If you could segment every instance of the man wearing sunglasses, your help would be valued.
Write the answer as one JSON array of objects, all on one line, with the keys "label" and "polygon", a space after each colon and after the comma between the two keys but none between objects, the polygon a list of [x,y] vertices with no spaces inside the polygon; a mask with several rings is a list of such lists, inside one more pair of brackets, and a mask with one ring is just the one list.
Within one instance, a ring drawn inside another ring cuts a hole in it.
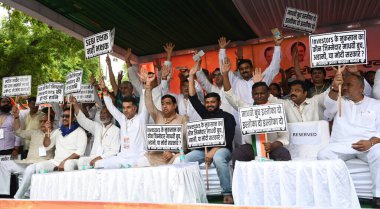
[{"label": "man wearing sunglasses", "polygon": [[115,125],[112,122],[113,117],[104,105],[100,111],[100,119],[101,123],[93,121],[86,117],[80,109],[75,97],[70,97],[70,101],[73,105],[77,120],[80,125],[94,136],[94,142],[91,151],[90,156],[82,157],[77,161],[79,171],[80,170],[84,170],[89,166],[97,168],[99,167],[97,161],[113,156],[117,154],[120,148],[120,129]]}]

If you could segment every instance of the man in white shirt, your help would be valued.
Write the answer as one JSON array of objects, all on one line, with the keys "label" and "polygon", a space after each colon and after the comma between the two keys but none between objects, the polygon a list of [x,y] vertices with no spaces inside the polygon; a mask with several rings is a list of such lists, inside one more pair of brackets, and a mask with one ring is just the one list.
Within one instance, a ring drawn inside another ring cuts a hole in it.
[{"label": "man in white shirt", "polygon": [[83,128],[91,133],[94,137],[94,142],[92,147],[91,152],[89,157],[82,157],[77,161],[78,169],[84,170],[90,166],[95,168],[99,167],[97,161],[104,159],[114,156],[119,152],[120,146],[120,129],[112,123],[112,116],[108,110],[105,106],[100,110],[100,117],[101,123],[96,122],[91,120],[87,118],[80,109],[74,97],[70,97],[71,101],[73,105],[77,120],[79,124]]},{"label": "man in white shirt", "polygon": [[[230,71],[228,73],[229,80],[233,88],[234,94],[240,98],[245,102],[249,104],[253,104],[253,100],[251,94],[251,89],[254,82],[252,75],[253,71],[253,66],[251,60],[243,59],[238,62],[238,68],[241,78]],[[278,73],[280,68],[281,54],[281,44],[284,39],[275,39],[274,37],[275,43],[274,52],[272,60],[269,66],[265,70],[263,74],[263,81],[269,86],[275,77]],[[219,55],[219,62],[222,63],[226,57],[226,48],[220,48]]]},{"label": "man in white shirt", "polygon": [[[347,75],[343,78],[342,74],[338,73],[334,79],[332,89],[326,97],[324,102],[326,107],[325,114],[326,119],[330,120],[334,120],[330,140],[330,144],[318,153],[318,159],[322,160],[335,159],[347,160],[357,158],[369,163],[369,167],[373,184],[372,190],[374,198],[373,207],[380,208],[380,101],[368,97],[363,94],[364,88],[364,78],[355,74]],[[342,91],[341,110],[341,115],[339,114],[338,89],[338,85],[342,85]]]},{"label": "man in white shirt", "polygon": [[[75,167],[75,159],[77,159],[84,154],[87,143],[87,136],[85,132],[79,125],[75,120],[74,113],[72,110],[71,125],[70,127],[70,109],[66,107],[63,111],[62,120],[62,124],[60,128],[55,130],[49,134],[46,131],[43,142],[44,150],[42,146],[41,152],[48,151],[54,147],[55,149],[54,158],[50,160],[37,163],[29,166],[35,166],[35,173],[41,172],[45,173],[47,172],[51,172],[56,170],[61,171],[72,171]],[[23,180],[21,185],[15,196],[16,199],[25,198],[24,195],[28,188],[30,184],[32,172],[29,173],[25,172]],[[45,129],[50,130],[52,126],[52,122],[48,121],[45,124]]]},{"label": "man in white shirt", "polygon": [[[123,114],[113,105],[112,100],[109,96],[103,80],[99,77],[99,82],[103,92],[105,104],[108,110],[120,125],[121,151],[115,156],[104,159],[98,161],[97,167],[102,167],[107,169],[118,168],[123,168],[133,166],[145,166],[150,165],[148,159],[143,155],[147,152],[146,139],[146,125],[148,121],[149,115],[145,105],[144,98],[142,95],[140,98],[140,112],[138,113],[137,101],[132,97],[123,98]],[[142,93],[144,93],[143,89]]]}]

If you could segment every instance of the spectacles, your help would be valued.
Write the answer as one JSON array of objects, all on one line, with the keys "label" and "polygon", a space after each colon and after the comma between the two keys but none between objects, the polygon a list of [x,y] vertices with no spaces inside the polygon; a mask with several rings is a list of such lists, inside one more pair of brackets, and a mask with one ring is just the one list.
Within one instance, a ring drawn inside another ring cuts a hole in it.
[{"label": "spectacles", "polygon": [[213,74],[214,77],[221,76],[223,74]]},{"label": "spectacles", "polygon": [[66,114],[64,114],[63,113],[62,118],[70,118],[70,115]]}]

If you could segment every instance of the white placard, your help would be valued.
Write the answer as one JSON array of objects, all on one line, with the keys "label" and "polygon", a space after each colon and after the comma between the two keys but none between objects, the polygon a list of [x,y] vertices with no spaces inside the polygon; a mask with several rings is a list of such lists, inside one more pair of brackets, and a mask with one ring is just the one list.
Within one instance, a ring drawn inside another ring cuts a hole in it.
[{"label": "white placard", "polygon": [[63,83],[51,82],[49,83],[43,84],[38,86],[38,88],[36,104],[40,104],[59,103],[63,103],[64,101],[64,85]]},{"label": "white placard", "polygon": [[307,122],[289,123],[288,126],[289,130],[289,134],[292,144],[299,145],[316,145],[321,143],[322,139],[322,131],[327,131],[325,130],[321,130],[321,128],[319,124],[319,121],[315,121],[311,122]]},{"label": "white placard", "polygon": [[310,47],[310,59],[311,67],[321,67],[339,65],[366,64],[367,64],[367,57],[366,34],[366,30],[357,30],[355,31],[350,31],[312,35],[309,37]]},{"label": "white placard", "polygon": [[274,104],[256,105],[248,107],[239,108],[239,113],[241,129],[243,135],[249,135],[263,133],[278,132],[282,132],[287,131],[287,126],[284,108],[282,103],[277,103],[279,104]]},{"label": "white placard", "polygon": [[189,122],[187,124],[187,145],[189,149],[208,147],[222,146],[226,145],[225,137],[224,120],[223,118],[218,118],[216,119],[209,119],[197,121]]},{"label": "white placard", "polygon": [[317,26],[318,16],[317,14],[302,10],[293,8],[287,7],[285,11],[285,12],[283,20],[283,27],[298,31],[310,33],[314,33],[315,30]]},{"label": "white placard", "polygon": [[111,53],[114,41],[114,37],[115,31],[114,29],[111,31],[109,30],[84,38],[83,41],[85,48],[85,55],[86,59],[92,58],[103,54]]},{"label": "white placard", "polygon": [[93,86],[89,84],[83,84],[82,83],[80,92],[74,93],[71,95],[75,97],[78,103],[94,103],[95,101],[95,90]]},{"label": "white placard", "polygon": [[4,77],[2,80],[2,96],[10,96],[8,97],[15,96],[27,96],[31,94],[31,75],[28,75],[24,76]]},{"label": "white placard", "polygon": [[289,135],[289,145],[286,147],[289,151],[291,153],[292,159],[317,159],[318,152],[322,149],[329,144],[329,137],[330,139],[329,130],[329,122],[322,120],[320,121],[312,121],[304,122],[288,123]]},{"label": "white placard", "polygon": [[3,139],[4,139],[4,129],[0,128],[0,140]]},{"label": "white placard", "polygon": [[182,146],[182,125],[155,125],[149,124],[151,125],[147,125],[146,129],[147,133],[148,150],[153,151],[179,151]]},{"label": "white placard", "polygon": [[65,89],[65,94],[69,94],[79,92],[81,91],[81,87],[83,71],[79,70],[77,70],[73,72],[67,74],[66,78]]}]

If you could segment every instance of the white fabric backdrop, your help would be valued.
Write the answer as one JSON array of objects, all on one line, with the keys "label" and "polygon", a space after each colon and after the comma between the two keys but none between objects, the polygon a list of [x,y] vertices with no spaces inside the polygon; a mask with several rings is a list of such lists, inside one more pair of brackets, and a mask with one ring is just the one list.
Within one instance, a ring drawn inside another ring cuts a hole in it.
[{"label": "white fabric backdrop", "polygon": [[0,194],[7,195],[11,194],[10,193],[10,183],[11,173],[1,166],[0,167]]},{"label": "white fabric backdrop", "polygon": [[206,193],[199,167],[195,162],[188,164],[180,164],[155,167],[119,169],[102,170],[92,169],[83,171],[63,172],[57,172],[45,174],[36,174],[32,176],[31,195],[31,199],[46,200],[88,200],[92,201],[96,200],[107,201],[123,201],[159,203],[207,203]]},{"label": "white fabric backdrop", "polygon": [[236,162],[232,188],[235,204],[241,206],[287,206],[306,207],[310,206],[319,207],[350,208],[360,208],[360,206],[353,183],[346,166],[342,160],[331,160],[329,161],[285,161],[258,162],[254,161],[248,162]]}]

